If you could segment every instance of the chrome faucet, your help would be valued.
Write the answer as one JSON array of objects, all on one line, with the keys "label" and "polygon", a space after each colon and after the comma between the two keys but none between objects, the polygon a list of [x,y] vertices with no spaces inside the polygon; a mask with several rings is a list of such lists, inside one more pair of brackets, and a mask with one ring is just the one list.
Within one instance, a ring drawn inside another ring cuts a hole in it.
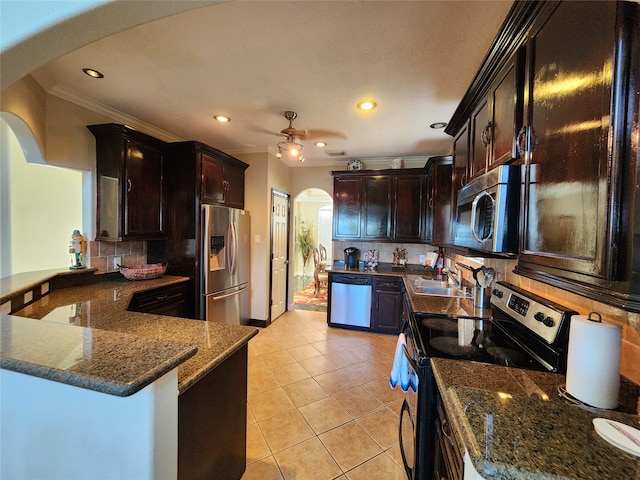
[{"label": "chrome faucet", "polygon": [[449,282],[454,284],[456,288],[461,289],[462,289],[462,273],[460,269],[456,268],[455,272],[451,271],[451,270],[450,266],[449,268],[443,268],[443,273],[446,273]]}]

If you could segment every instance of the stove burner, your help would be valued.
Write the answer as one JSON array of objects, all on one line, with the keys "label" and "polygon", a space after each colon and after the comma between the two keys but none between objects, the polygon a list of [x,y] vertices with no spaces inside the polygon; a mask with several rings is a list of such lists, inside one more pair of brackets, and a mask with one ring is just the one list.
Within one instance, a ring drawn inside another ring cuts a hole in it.
[{"label": "stove burner", "polygon": [[422,320],[422,324],[428,328],[442,332],[458,332],[458,324],[457,320],[448,319],[446,318],[427,318]]},{"label": "stove burner", "polygon": [[528,358],[523,354],[517,351],[508,348],[500,347],[487,347],[487,352],[498,364],[506,366],[517,366],[525,364]]},{"label": "stove burner", "polygon": [[470,344],[466,345],[459,345],[457,337],[448,337],[442,336],[440,337],[435,337],[430,340],[430,345],[434,348],[442,352],[453,356],[462,357],[467,357],[475,354],[478,350],[476,346]]}]

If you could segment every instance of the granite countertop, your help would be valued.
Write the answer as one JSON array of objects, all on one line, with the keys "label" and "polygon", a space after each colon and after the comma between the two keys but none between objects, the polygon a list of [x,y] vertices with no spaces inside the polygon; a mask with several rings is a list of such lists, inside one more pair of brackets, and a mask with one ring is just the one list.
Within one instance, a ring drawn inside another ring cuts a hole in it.
[{"label": "granite countertop", "polygon": [[[442,280],[442,276],[438,276],[433,269],[415,265],[409,265],[404,268],[394,268],[389,265],[382,264],[373,270],[361,267],[357,269],[347,268],[342,263],[336,263],[330,268],[326,268],[329,273],[346,273],[389,276],[398,276],[403,279],[406,292],[408,293],[413,313],[419,316],[446,316],[454,318],[468,318],[491,319],[491,308],[484,309],[475,307],[471,298],[465,298],[415,294],[410,287],[408,276],[419,275],[427,279]],[[464,284],[469,288],[472,284]]]},{"label": "granite countertop", "polygon": [[[531,371],[472,362],[432,358],[434,375],[457,440],[466,451],[477,472],[487,480],[498,479],[528,480],[533,479],[640,479],[640,459],[613,446],[600,437],[593,427],[592,420],[601,416],[639,428],[637,416],[619,412],[574,405],[558,395],[558,386],[564,386],[565,377],[559,374]],[[492,421],[492,430],[486,425]]]},{"label": "granite countertop", "polygon": [[[178,363],[178,390],[182,393],[239,349],[258,332],[257,328],[251,327],[134,312],[126,310],[134,293],[155,288],[185,282],[187,277],[164,276],[157,279],[139,281],[117,280],[105,280],[86,285],[55,290],[8,318],[26,317],[47,322],[46,328],[50,328],[49,324],[65,325],[71,336],[77,335],[74,330],[81,327],[85,332],[95,332],[102,339],[111,338],[118,350],[105,350],[105,356],[110,354],[115,357],[111,363],[103,359],[92,373],[95,378],[111,379],[114,375],[111,369],[118,370],[118,357],[131,348],[122,358],[131,358],[141,362],[141,369],[147,363],[139,346],[147,340],[150,351],[163,343],[169,352],[177,344],[190,353]],[[3,344],[2,355],[5,362],[6,351]],[[34,376],[42,372],[34,367]],[[157,372],[148,372],[158,378]],[[161,361],[171,363],[167,358]]]}]

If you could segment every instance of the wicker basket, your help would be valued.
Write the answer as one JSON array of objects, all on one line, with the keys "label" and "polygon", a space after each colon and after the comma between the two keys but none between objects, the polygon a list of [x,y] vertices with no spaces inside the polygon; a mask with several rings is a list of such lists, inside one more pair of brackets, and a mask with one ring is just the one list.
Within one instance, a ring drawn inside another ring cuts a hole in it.
[{"label": "wicker basket", "polygon": [[167,267],[167,263],[160,263],[156,264],[134,265],[128,267],[122,266],[118,267],[120,272],[127,280],[143,280],[161,277],[165,272]]}]

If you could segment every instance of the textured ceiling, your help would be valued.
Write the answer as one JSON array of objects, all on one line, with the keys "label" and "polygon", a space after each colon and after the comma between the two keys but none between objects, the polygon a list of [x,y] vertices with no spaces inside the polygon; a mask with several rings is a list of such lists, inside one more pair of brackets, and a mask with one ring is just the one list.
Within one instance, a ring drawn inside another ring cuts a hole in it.
[{"label": "textured ceiling", "polygon": [[[289,125],[282,115],[285,110],[296,110],[295,129],[325,130],[326,151],[345,151],[345,157],[335,159],[313,145],[313,141],[304,141],[305,164],[283,158],[291,166],[331,166],[345,164],[350,158],[369,159],[436,155],[450,152],[452,139],[441,130],[429,129],[431,123],[449,120],[475,74],[511,6],[511,1],[233,1],[192,10],[134,27],[86,45],[47,64],[32,73],[34,77],[48,92],[100,111],[118,112],[135,127],[137,122],[155,127],[153,133],[167,140],[199,140],[230,153],[274,151],[279,131]],[[374,111],[364,114],[355,109],[357,102],[369,96],[379,104]],[[106,75],[102,80],[92,79],[82,73],[82,67],[93,67]],[[229,124],[217,124],[211,116],[221,113],[233,118]]]}]

